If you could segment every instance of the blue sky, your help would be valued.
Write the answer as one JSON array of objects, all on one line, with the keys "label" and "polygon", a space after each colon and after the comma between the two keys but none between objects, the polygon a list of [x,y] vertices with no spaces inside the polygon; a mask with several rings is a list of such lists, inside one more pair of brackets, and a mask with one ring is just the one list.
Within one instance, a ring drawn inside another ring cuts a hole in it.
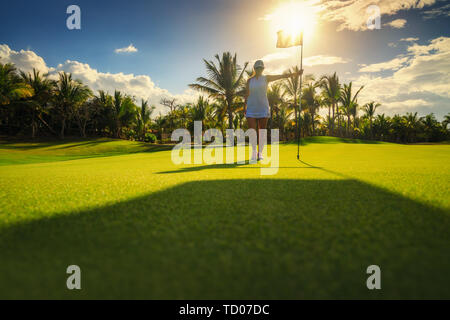
[{"label": "blue sky", "polygon": [[[51,71],[64,70],[79,74],[82,80],[96,82],[93,86],[100,85],[129,89],[134,96],[148,98],[156,105],[160,96],[174,96],[183,101],[193,95],[186,86],[204,73],[203,58],[212,59],[215,54],[225,51],[236,53],[241,64],[264,58],[269,73],[279,73],[297,62],[299,56],[295,50],[275,49],[275,32],[269,15],[287,1],[264,0],[116,1],[33,1],[15,0],[2,5],[4,11],[0,31],[0,61],[9,60],[26,69],[34,63]],[[450,111],[449,96],[445,89],[450,76],[442,68],[450,69],[448,41],[449,33],[449,2],[436,0],[367,1],[367,5],[376,4],[381,8],[381,30],[365,30],[364,26],[368,16],[365,11],[364,1],[349,1],[345,7],[327,1],[309,0],[304,2],[311,7],[317,8],[317,23],[313,36],[305,40],[305,72],[320,75],[337,71],[342,80],[366,86],[362,100],[378,99],[385,105],[383,111],[388,113],[411,111],[422,113],[434,112],[440,116]],[[66,25],[66,8],[74,3],[81,8],[81,30],[67,30]],[[136,48],[137,52],[115,53],[115,49],[126,48],[131,44]],[[425,64],[430,60],[441,69],[431,69]],[[388,92],[386,87],[397,88],[396,95]],[[436,90],[427,82],[439,84]],[[396,20],[392,27],[387,24]]]}]

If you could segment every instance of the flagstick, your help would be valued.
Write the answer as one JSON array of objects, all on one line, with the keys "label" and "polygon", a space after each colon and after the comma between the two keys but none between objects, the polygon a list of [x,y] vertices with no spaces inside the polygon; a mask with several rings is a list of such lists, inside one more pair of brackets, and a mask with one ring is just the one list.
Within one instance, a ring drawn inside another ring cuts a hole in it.
[{"label": "flagstick", "polygon": [[[300,83],[299,102],[298,112],[297,123],[297,130],[298,146],[297,159],[300,160],[300,132],[301,134],[300,125],[301,107],[302,87],[302,74],[300,74]],[[303,62],[303,47],[304,43],[303,34],[302,35],[301,51],[300,60],[300,72],[303,68],[302,66]]]}]

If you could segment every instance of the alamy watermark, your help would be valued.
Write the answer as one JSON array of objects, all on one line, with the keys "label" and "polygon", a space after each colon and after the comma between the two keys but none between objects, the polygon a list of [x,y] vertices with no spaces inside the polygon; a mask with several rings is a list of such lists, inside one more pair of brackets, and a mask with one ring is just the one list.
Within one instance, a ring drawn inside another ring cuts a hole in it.
[{"label": "alamy watermark", "polygon": [[67,19],[66,21],[66,25],[69,30],[80,30],[81,28],[81,10],[79,6],[75,5],[71,5],[67,7],[66,13],[70,15]]},{"label": "alamy watermark", "polygon": [[379,289],[377,290],[381,289],[381,270],[379,266],[377,265],[371,265],[367,267],[366,273],[371,275],[367,278],[366,285],[369,290]]},{"label": "alamy watermark", "polygon": [[[66,13],[70,15],[66,21],[66,25],[69,30],[81,30],[81,8],[77,5],[71,5],[66,8]],[[366,23],[368,30],[377,30],[381,29],[381,11],[379,6],[375,5],[371,5],[366,8],[366,13],[370,15]]]},{"label": "alamy watermark", "polygon": [[[246,164],[246,137],[249,141],[249,146],[248,150],[249,156],[252,151],[251,149],[256,150],[257,142],[257,132],[253,129],[244,130],[240,129],[235,130],[231,129],[226,129],[226,142],[224,146],[224,138],[222,132],[217,129],[208,129],[203,134],[202,121],[195,121],[194,126],[194,137],[193,141],[190,132],[186,129],[177,129],[172,133],[171,140],[179,143],[173,148],[171,156],[172,162],[177,165],[184,164],[206,164],[210,165],[215,164]],[[264,158],[259,162],[263,165],[270,165],[266,167],[261,167],[261,175],[273,175],[277,173],[279,168],[279,129],[271,129],[270,156],[267,151],[267,129],[259,130],[260,136],[259,146]],[[211,143],[203,147],[203,141]]]},{"label": "alamy watermark", "polygon": [[378,5],[371,5],[366,9],[366,13],[370,15],[367,21],[367,27],[370,31],[375,29],[377,30],[381,29],[381,11]]},{"label": "alamy watermark", "polygon": [[66,273],[71,275],[67,278],[66,283],[67,289],[72,290],[81,290],[81,270],[79,266],[77,265],[71,265],[67,267],[66,272]]}]

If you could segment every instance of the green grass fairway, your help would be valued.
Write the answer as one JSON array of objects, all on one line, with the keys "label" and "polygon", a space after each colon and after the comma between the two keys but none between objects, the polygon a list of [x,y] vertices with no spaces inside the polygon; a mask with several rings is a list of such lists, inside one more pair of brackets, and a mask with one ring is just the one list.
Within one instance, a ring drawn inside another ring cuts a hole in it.
[{"label": "green grass fairway", "polygon": [[[169,148],[132,142],[103,139],[65,143],[0,143],[0,298],[74,298],[226,299],[407,298],[450,298],[450,145],[401,145],[386,143],[368,143],[323,137],[308,139],[302,147],[303,162],[297,162],[295,144],[280,145],[280,170],[275,176],[260,176],[260,165],[173,165]],[[74,263],[82,269],[82,291],[66,290],[66,268]],[[381,266],[381,291],[366,289],[366,268],[373,264]]]}]

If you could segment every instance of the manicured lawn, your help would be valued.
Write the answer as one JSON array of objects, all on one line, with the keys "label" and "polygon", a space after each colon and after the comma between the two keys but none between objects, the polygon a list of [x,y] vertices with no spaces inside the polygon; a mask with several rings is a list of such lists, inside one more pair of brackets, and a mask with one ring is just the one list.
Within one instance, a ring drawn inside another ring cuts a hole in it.
[{"label": "manicured lawn", "polygon": [[[303,162],[296,161],[296,144],[280,145],[280,170],[275,176],[260,176],[260,165],[173,165],[170,152],[163,147],[131,142],[104,139],[63,143],[0,143],[0,298],[83,298],[224,299],[385,298],[450,298],[450,145],[401,145],[386,143],[365,143],[325,137],[308,139],[302,147]],[[66,267],[72,264],[80,265],[82,272],[82,291],[66,290]],[[373,264],[381,266],[381,291],[369,291],[366,287],[366,268]]]}]

